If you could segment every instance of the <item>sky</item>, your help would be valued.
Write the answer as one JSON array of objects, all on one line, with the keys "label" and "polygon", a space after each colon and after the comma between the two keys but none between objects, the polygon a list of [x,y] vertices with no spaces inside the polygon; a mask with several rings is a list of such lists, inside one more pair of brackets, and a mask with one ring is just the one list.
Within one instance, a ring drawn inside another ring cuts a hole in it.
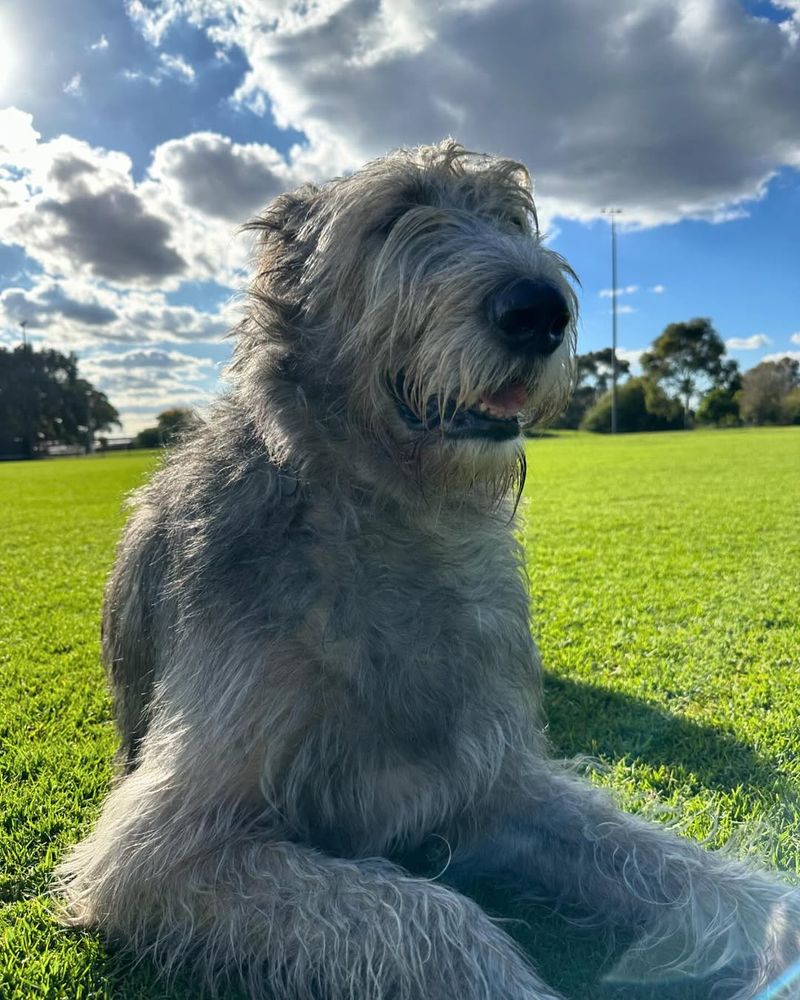
[{"label": "sky", "polygon": [[766,358],[800,355],[800,0],[337,0],[69,0],[6,0],[0,7],[0,345],[29,341],[78,354],[81,372],[109,395],[129,435],[152,423],[158,411],[176,405],[204,408],[217,386],[232,343],[225,336],[240,316],[253,246],[237,229],[282,191],[347,172],[392,148],[434,142],[450,134],[470,148],[520,159],[533,173],[538,212],[551,246],[570,260],[581,280],[579,352],[600,349],[611,342],[610,240],[607,207],[619,208],[619,354],[633,362],[668,323],[708,315],[744,370]]}]

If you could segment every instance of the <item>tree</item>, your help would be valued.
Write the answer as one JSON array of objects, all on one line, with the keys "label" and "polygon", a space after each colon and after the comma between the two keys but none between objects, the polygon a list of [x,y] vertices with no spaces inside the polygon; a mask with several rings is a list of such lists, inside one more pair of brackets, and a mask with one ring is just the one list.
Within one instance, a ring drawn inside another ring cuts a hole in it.
[{"label": "tree", "polygon": [[787,356],[776,361],[763,361],[742,375],[742,387],[740,395],[740,407],[742,416],[746,421],[757,424],[794,423],[794,393],[800,386],[800,362]]},{"label": "tree", "polygon": [[198,421],[192,409],[175,407],[161,412],[157,417],[159,431],[164,441],[168,443],[193,429]]},{"label": "tree", "polygon": [[[619,432],[654,431],[680,429],[683,425],[681,404],[677,400],[669,398],[655,381],[646,377],[630,378],[617,389],[617,428]],[[611,433],[612,396],[609,391],[586,414],[581,424],[581,429],[603,433]]]},{"label": "tree", "polygon": [[737,426],[741,423],[738,393],[725,388],[713,388],[703,398],[695,416],[700,423],[711,424],[718,427],[730,427]]},{"label": "tree", "polygon": [[[598,399],[602,394],[608,391],[611,385],[613,372],[613,357],[611,348],[605,348],[597,351],[578,356],[577,361],[578,379],[579,383],[592,387]],[[630,371],[630,362],[617,356],[616,363],[618,377],[628,375]]]},{"label": "tree", "polygon": [[134,444],[136,448],[151,449],[161,447],[163,443],[158,427],[149,427],[142,430],[136,435]]},{"label": "tree", "polygon": [[143,429],[136,437],[136,446],[142,448],[153,448],[169,444],[179,439],[192,430],[197,425],[197,418],[193,411],[187,408],[175,407],[161,412],[157,418],[157,426]]},{"label": "tree", "polygon": [[705,387],[715,386],[723,379],[730,379],[733,373],[730,366],[723,365],[722,359],[726,346],[708,318],[695,318],[686,322],[669,324],[654,342],[650,351],[642,355],[641,362],[645,374],[678,392],[683,402],[684,427],[690,427],[690,403],[693,396]]},{"label": "tree", "polygon": [[47,443],[83,444],[88,448],[94,431],[110,429],[113,424],[119,424],[118,414],[105,395],[78,374],[77,359],[74,354],[65,355],[55,350],[35,350],[29,345],[20,345],[12,350],[0,348],[0,453],[34,457]]},{"label": "tree", "polygon": [[794,388],[783,399],[781,408],[782,416],[782,423],[796,425],[800,424],[800,388]]},{"label": "tree", "polygon": [[[612,379],[612,352],[610,347],[576,357],[576,385],[567,407],[564,412],[554,424],[555,427],[568,428],[577,428],[586,413],[608,389]],[[628,376],[630,369],[630,362],[617,357],[617,376]]]}]

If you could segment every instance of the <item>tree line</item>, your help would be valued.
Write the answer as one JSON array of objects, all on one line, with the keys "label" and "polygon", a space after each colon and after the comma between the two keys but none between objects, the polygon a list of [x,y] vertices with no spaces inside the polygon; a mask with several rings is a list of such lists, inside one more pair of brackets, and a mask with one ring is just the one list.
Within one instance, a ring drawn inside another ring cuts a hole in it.
[{"label": "tree line", "polygon": [[79,375],[77,357],[71,353],[66,355],[52,349],[36,350],[29,345],[19,345],[12,349],[0,348],[0,457],[32,458],[45,452],[52,444],[75,445],[90,450],[95,433],[120,425],[118,412],[104,394]]},{"label": "tree line", "polygon": [[[640,359],[642,375],[632,377],[628,360],[617,358],[617,425],[620,432],[687,429],[698,423],[723,427],[772,424],[800,424],[800,362],[789,357],[763,362],[742,374],[735,359],[727,358],[724,342],[707,317],[668,325]],[[79,374],[77,357],[50,349],[36,350],[25,344],[9,349],[0,347],[0,457],[34,458],[54,444],[90,447],[96,434],[120,425],[118,412],[105,395]],[[601,432],[610,432],[612,400],[612,357],[610,348],[577,356],[576,388],[567,409],[554,426]],[[159,413],[157,426],[140,431],[133,445],[140,447],[159,447],[183,435],[196,419],[190,410],[174,408]]]},{"label": "tree line", "polygon": [[[708,318],[697,318],[668,325],[641,357],[642,375],[632,377],[628,360],[617,358],[617,429],[622,432],[688,429],[697,424],[726,427],[773,424],[800,424],[800,362],[789,357],[760,363],[742,374],[735,359],[727,358],[725,344]],[[608,348],[578,356],[575,391],[568,407],[555,426],[610,433],[612,402],[612,351]]]}]

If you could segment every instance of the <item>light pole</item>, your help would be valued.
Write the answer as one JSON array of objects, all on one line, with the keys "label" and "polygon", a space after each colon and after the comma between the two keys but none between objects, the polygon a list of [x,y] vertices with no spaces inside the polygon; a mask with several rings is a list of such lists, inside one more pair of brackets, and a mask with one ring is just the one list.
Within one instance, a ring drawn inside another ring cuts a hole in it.
[{"label": "light pole", "polygon": [[22,337],[22,343],[23,347],[27,347],[27,342],[26,329],[28,322],[26,319],[19,323],[21,329]]},{"label": "light pole", "polygon": [[612,399],[611,422],[611,434],[617,434],[617,300],[618,296],[617,277],[617,253],[615,217],[623,212],[621,208],[606,208],[602,212],[610,217],[611,232],[612,294]]},{"label": "light pole", "polygon": [[92,394],[90,390],[85,391],[86,415],[86,442],[85,446],[87,455],[91,454],[93,450],[92,417],[91,410],[91,402]]}]

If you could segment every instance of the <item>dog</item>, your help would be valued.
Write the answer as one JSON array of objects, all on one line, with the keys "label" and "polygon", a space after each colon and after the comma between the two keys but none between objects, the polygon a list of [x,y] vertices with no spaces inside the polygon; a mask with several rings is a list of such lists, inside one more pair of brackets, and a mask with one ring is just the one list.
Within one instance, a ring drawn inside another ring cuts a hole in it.
[{"label": "dog", "polygon": [[468,152],[450,139],[438,145],[395,152],[344,178],[281,195],[251,225],[258,243],[257,264],[229,372],[230,387],[195,434],[171,453],[150,483],[136,494],[106,596],[102,641],[121,741],[120,775],[91,834],[65,859],[57,875],[69,924],[96,928],[167,973],[190,968],[198,990],[220,993],[230,986],[277,1000],[556,1000],[560,995],[470,893],[480,881],[595,927],[624,931],[630,941],[613,973],[619,980],[691,981],[713,997],[753,998],[791,970],[800,955],[800,895],[787,885],[615,808],[604,795],[551,759],[543,732],[541,666],[531,636],[523,554],[514,533],[515,502],[525,472],[520,428],[559,412],[572,386],[577,316],[574,274],[540,238],[527,170],[517,162]]}]

